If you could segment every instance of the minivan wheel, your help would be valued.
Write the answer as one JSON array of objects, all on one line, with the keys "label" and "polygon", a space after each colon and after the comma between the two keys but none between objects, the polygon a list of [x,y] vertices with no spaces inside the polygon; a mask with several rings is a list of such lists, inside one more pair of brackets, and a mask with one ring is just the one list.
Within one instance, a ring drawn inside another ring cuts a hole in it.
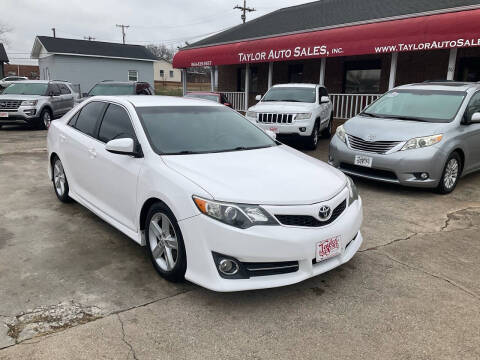
[{"label": "minivan wheel", "polygon": [[164,204],[159,202],[155,204],[150,208],[146,218],[145,227],[146,245],[147,251],[155,269],[162,277],[169,281],[176,282],[183,280],[186,270],[186,254],[182,234],[177,221],[171,210]]},{"label": "minivan wheel", "polygon": [[62,202],[66,203],[71,201],[71,199],[68,194],[69,194],[69,187],[68,183],[62,163],[58,157],[55,157],[52,163],[52,179],[54,190],[58,199]]},{"label": "minivan wheel", "polygon": [[318,146],[319,134],[319,122],[318,120],[315,124],[311,134],[306,140],[306,145],[307,149],[312,150],[316,150],[317,146]]},{"label": "minivan wheel", "polygon": [[437,192],[443,194],[447,194],[452,192],[455,188],[457,184],[461,174],[461,165],[462,167],[461,159],[457,152],[453,152],[449,157],[446,162],[440,182],[437,188]]},{"label": "minivan wheel", "polygon": [[43,109],[40,115],[40,119],[39,126],[41,129],[48,129],[51,123],[52,119],[52,115],[49,109]]},{"label": "minivan wheel", "polygon": [[327,126],[324,130],[323,129],[321,134],[323,138],[327,138],[327,139],[331,138],[332,134],[333,122],[333,113],[329,118]]}]

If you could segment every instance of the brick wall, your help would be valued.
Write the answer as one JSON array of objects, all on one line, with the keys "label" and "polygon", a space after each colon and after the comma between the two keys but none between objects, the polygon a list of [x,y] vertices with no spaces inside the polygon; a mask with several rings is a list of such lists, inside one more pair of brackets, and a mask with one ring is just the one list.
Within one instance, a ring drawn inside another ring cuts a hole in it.
[{"label": "brick wall", "polygon": [[32,80],[39,79],[40,74],[39,69],[39,67],[35,65],[21,65],[9,64],[5,64],[4,67],[4,72],[5,76],[14,75],[19,76],[23,76],[27,77]]}]

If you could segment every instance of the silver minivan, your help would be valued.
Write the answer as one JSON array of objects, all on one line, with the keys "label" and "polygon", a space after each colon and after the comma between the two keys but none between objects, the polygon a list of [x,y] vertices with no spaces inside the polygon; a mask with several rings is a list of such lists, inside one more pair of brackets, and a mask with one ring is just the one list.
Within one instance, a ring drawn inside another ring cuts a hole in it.
[{"label": "silver minivan", "polygon": [[480,83],[446,82],[429,82],[400,86],[388,92],[356,116],[337,128],[336,134],[332,139],[329,150],[329,163],[348,174],[365,178],[404,185],[437,189],[441,193],[449,193],[453,191],[460,177],[480,169]]}]

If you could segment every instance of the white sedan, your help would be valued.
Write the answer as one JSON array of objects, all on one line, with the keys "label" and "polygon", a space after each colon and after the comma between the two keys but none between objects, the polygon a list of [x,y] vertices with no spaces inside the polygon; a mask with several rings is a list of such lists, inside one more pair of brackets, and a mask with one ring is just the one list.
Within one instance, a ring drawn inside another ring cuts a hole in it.
[{"label": "white sedan", "polygon": [[160,275],[173,282],[185,279],[215,291],[234,291],[274,287],[295,283],[328,271],[350,260],[361,245],[362,202],[352,181],[341,172],[326,164],[280,143],[236,112],[220,104],[184,98],[127,96],[123,97],[93,97],[72,110],[61,119],[53,122],[48,132],[49,173],[57,197],[64,202],[74,199],[141,245],[145,245],[154,266]]}]

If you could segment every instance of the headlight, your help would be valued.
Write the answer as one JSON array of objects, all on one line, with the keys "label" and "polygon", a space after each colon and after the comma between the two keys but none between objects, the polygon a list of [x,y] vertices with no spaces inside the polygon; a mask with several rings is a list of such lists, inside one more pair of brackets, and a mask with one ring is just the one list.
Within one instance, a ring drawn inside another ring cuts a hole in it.
[{"label": "headlight", "polygon": [[301,120],[310,119],[312,115],[312,113],[300,113],[296,115],[295,120]]},{"label": "headlight", "polygon": [[38,101],[36,100],[26,100],[21,102],[21,106],[34,106],[36,105]]},{"label": "headlight", "polygon": [[253,205],[238,204],[222,203],[193,196],[193,199],[200,212],[210,217],[229,225],[244,229],[248,228],[255,225],[278,225],[277,221],[263,209],[259,206]]},{"label": "headlight", "polygon": [[355,201],[358,199],[358,192],[357,188],[352,179],[348,176],[347,177],[347,185],[349,192],[348,206],[349,206]]},{"label": "headlight", "polygon": [[340,126],[338,126],[336,130],[336,134],[340,139],[342,142],[346,143],[346,135],[343,124],[342,126],[341,124]]},{"label": "headlight", "polygon": [[247,111],[246,114],[247,117],[255,118],[256,120],[257,116],[257,112],[253,111]]},{"label": "headlight", "polygon": [[440,142],[444,136],[441,134],[438,135],[435,135],[423,137],[415,138],[408,140],[402,148],[401,150],[417,149],[420,148],[431,146],[435,144]]}]

